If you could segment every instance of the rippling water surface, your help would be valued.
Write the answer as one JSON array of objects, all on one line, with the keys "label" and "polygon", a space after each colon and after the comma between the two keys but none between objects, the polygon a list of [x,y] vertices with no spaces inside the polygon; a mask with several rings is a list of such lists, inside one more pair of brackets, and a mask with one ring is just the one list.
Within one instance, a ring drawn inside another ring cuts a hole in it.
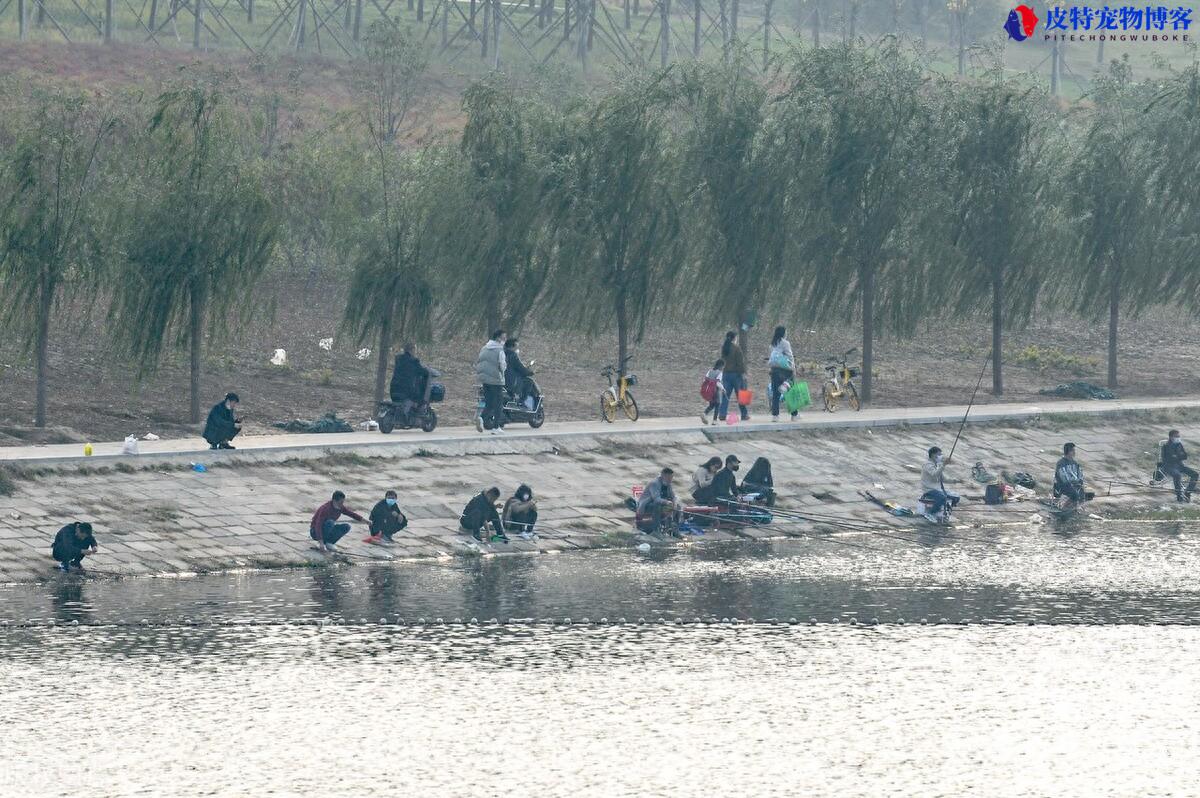
[{"label": "rippling water surface", "polygon": [[[973,529],[942,537],[858,535],[775,544],[693,545],[641,555],[626,551],[167,579],[59,581],[0,590],[0,796],[258,796],[965,795],[1094,796],[1199,795],[1195,764],[1200,753],[1200,627],[1200,549],[1191,526],[1098,524],[1092,527]],[[757,619],[752,625],[654,623],[656,618]],[[501,624],[436,624],[471,616]]]}]

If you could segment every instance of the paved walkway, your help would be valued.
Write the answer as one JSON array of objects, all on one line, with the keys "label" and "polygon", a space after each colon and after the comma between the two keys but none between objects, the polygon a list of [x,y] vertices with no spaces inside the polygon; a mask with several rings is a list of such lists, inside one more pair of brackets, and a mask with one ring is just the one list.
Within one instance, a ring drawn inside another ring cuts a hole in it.
[{"label": "paved walkway", "polygon": [[[770,423],[769,416],[761,415],[749,422],[703,426],[695,415],[683,418],[645,418],[635,423],[621,418],[611,425],[600,421],[551,422],[536,431],[523,425],[510,425],[501,436],[481,435],[472,426],[442,427],[429,434],[411,430],[384,435],[376,431],[338,434],[279,434],[239,437],[236,452],[212,452],[201,438],[139,441],[139,457],[164,457],[174,459],[189,456],[236,458],[241,454],[261,455],[266,454],[283,455],[317,449],[363,449],[421,445],[450,444],[463,453],[470,453],[469,442],[500,438],[527,441],[540,439],[568,441],[574,437],[634,437],[657,433],[705,433],[713,437],[776,430],[803,429],[832,429],[930,424],[959,423],[967,409],[965,404],[927,407],[868,409],[856,413],[845,409],[833,414],[811,409],[802,414],[798,422]],[[1035,418],[1048,413],[1103,414],[1134,410],[1155,410],[1200,407],[1200,398],[1186,397],[1171,399],[1092,401],[1049,401],[1041,403],[999,403],[975,405],[968,416],[969,423]],[[0,460],[46,465],[84,460],[82,443],[12,447],[0,447]],[[120,442],[94,443],[92,461],[122,457]]]}]

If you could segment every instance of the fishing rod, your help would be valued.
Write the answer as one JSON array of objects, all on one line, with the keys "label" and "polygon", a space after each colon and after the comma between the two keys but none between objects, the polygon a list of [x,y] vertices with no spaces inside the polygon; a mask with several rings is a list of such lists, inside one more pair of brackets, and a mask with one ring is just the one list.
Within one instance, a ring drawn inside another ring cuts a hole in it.
[{"label": "fishing rod", "polygon": [[994,352],[990,351],[980,372],[979,378],[970,398],[968,405],[953,443],[950,453],[946,459],[947,463],[951,462],[958,441],[965,426],[966,421],[974,402],[977,393],[982,384],[982,380],[986,372],[988,365],[991,361]]}]

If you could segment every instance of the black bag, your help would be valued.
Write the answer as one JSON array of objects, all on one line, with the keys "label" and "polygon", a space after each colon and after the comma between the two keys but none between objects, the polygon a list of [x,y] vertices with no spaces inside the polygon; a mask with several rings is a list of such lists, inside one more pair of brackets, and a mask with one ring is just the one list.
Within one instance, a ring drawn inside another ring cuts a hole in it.
[{"label": "black bag", "polygon": [[1003,486],[999,484],[990,484],[985,487],[984,500],[986,504],[993,505],[1004,503],[1005,498]]}]

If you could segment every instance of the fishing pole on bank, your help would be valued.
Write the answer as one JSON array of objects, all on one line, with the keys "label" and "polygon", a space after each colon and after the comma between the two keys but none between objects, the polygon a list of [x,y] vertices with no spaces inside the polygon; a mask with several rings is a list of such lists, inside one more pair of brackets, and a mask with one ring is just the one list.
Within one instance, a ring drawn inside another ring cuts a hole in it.
[{"label": "fishing pole on bank", "polygon": [[952,461],[953,455],[976,397],[978,391],[981,385],[989,364],[993,356],[993,351],[989,351],[988,355],[981,369],[977,384],[971,395],[970,399],[952,446],[950,453],[946,459],[947,462]]}]

